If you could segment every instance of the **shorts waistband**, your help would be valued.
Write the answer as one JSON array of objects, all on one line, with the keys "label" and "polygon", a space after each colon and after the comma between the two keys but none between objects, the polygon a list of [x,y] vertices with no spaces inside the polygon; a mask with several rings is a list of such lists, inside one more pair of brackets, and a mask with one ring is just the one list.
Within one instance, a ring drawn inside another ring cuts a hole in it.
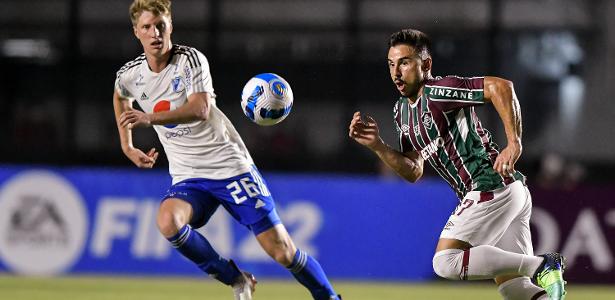
[{"label": "shorts waistband", "polygon": [[[495,197],[495,193],[496,193],[511,186],[511,185],[517,183],[515,182],[520,182],[521,184],[525,186],[525,181],[523,180],[516,180],[500,188],[494,190],[488,191],[472,191],[468,193],[468,194],[473,193],[479,193],[479,199],[477,203],[480,203],[489,201],[494,199]],[[467,193],[466,196],[467,197]]]},{"label": "shorts waistband", "polygon": [[476,203],[480,203],[492,200],[494,199],[494,192],[492,191],[484,191],[480,192],[480,198],[478,202]]}]

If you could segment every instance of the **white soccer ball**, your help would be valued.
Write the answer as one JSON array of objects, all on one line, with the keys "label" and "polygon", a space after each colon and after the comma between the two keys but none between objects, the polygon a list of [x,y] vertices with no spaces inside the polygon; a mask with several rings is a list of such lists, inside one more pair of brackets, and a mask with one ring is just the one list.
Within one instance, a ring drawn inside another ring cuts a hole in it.
[{"label": "white soccer ball", "polygon": [[277,74],[269,73],[262,73],[251,78],[245,85],[242,92],[242,97],[241,105],[245,115],[256,124],[263,126],[268,126],[276,124],[280,122],[286,118],[290,112],[293,104],[293,93],[291,88],[287,81]]}]

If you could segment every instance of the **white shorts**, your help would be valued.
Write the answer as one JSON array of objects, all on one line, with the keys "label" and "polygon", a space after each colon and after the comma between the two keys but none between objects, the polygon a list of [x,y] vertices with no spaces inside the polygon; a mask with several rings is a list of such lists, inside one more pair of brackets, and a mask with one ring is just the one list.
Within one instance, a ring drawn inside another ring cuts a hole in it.
[{"label": "white shorts", "polygon": [[529,191],[522,181],[518,180],[508,186],[488,192],[472,191],[467,194],[454,211],[448,220],[439,238],[462,240],[474,246],[485,245],[491,245],[507,251],[529,255],[533,255],[533,250],[529,223],[531,214],[532,203]]}]

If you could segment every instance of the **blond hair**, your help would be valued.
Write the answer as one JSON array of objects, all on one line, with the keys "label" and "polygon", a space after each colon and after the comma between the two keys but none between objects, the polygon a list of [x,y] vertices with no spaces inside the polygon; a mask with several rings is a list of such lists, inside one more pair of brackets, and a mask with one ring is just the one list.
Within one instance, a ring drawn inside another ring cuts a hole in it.
[{"label": "blond hair", "polygon": [[164,15],[171,16],[171,0],[134,0],[129,9],[130,18],[134,26],[136,25],[139,18],[143,11],[148,11],[152,13],[156,16]]}]

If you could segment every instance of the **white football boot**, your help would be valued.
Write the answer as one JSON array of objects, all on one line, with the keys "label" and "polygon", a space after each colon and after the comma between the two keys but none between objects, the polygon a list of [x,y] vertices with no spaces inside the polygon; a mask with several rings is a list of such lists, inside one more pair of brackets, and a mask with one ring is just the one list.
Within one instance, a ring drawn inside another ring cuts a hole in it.
[{"label": "white football boot", "polygon": [[[255,286],[257,282],[253,274],[240,270],[241,274],[237,279],[237,280],[232,286],[233,291],[235,300],[252,300],[252,294],[255,290]],[[239,270],[233,261],[231,260],[232,265]]]}]

